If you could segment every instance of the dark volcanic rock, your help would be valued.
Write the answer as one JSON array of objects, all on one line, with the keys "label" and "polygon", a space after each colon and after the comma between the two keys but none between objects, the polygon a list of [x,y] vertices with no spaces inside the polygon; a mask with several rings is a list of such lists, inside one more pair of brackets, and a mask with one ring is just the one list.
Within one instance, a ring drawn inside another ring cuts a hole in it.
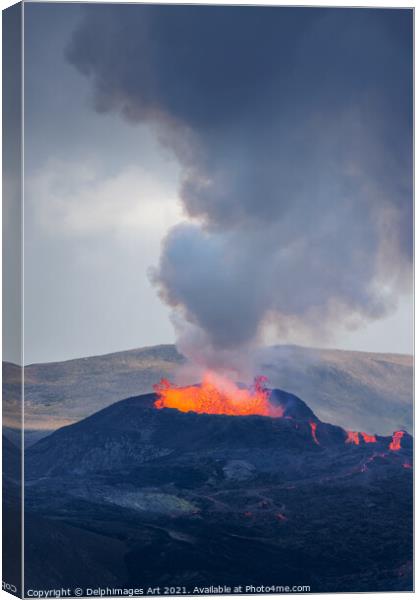
[{"label": "dark volcanic rock", "polygon": [[284,417],[288,417],[300,420],[304,420],[318,422],[319,420],[303,400],[294,395],[279,389],[275,389],[271,391],[270,399],[273,404],[278,404],[284,407]]},{"label": "dark volcanic rock", "polygon": [[[274,389],[270,399],[286,408],[283,417],[209,415],[154,408],[154,393],[123,400],[76,424],[61,429],[32,446],[26,453],[26,499],[28,530],[32,546],[44,546],[43,565],[48,565],[48,554],[55,550],[50,538],[57,522],[64,549],[66,535],[71,546],[77,542],[93,565],[89,571],[81,571],[80,586],[101,582],[101,572],[120,585],[260,585],[311,585],[313,591],[383,591],[412,589],[412,437],[404,433],[399,451],[390,450],[391,436],[378,437],[376,443],[349,443],[344,429],[320,421],[308,406],[296,396]],[[59,587],[67,585],[58,575],[60,559],[54,556],[54,569],[44,568],[36,578],[36,587]],[[48,521],[47,527],[37,528],[37,519]],[[110,541],[109,552],[101,551],[106,539]],[[115,569],[109,558],[115,550],[115,565],[123,565]],[[63,549],[63,563],[71,559]]]}]

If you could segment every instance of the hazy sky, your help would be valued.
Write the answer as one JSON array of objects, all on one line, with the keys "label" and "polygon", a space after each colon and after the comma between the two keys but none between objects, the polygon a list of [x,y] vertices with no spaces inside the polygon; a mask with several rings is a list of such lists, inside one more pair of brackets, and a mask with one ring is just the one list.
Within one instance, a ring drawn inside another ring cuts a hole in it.
[{"label": "hazy sky", "polygon": [[[65,4],[25,4],[25,363],[53,361],[175,341],[170,315],[174,309],[214,345],[239,341],[231,308],[240,305],[248,319],[266,342],[290,342],[368,351],[412,352],[412,329],[410,280],[411,194],[411,17],[409,11],[386,11],[352,14],[296,10],[276,13],[277,25],[267,32],[267,19],[250,20],[237,8],[210,17],[184,6],[183,13],[139,12],[139,7]],[[228,290],[204,311],[206,283],[221,266],[212,252],[235,255],[230,265],[234,286],[219,274],[213,283]],[[264,285],[259,262],[268,262],[285,239],[276,268],[264,272]],[[261,69],[253,51],[269,36]],[[161,266],[154,274],[166,304],[150,281],[150,267]],[[216,330],[228,331],[232,323],[231,337],[222,341]],[[328,321],[328,332],[308,321]],[[299,239],[310,239],[315,246],[300,247]],[[293,60],[277,58],[292,51]],[[338,44],[337,63],[330,62]],[[225,61],[227,47],[236,49]],[[267,64],[267,54],[279,69]],[[288,251],[295,257],[286,266]],[[160,264],[162,240],[166,240]]]}]

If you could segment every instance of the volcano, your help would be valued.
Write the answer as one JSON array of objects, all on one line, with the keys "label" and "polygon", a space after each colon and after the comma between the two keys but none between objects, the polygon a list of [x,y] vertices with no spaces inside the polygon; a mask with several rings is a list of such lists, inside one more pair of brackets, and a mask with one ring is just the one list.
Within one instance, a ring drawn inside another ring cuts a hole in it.
[{"label": "volcano", "polygon": [[[189,592],[194,586],[219,585],[310,585],[313,592],[403,591],[412,589],[412,438],[407,432],[390,432],[390,436],[378,436],[373,432],[351,432],[321,421],[301,398],[280,389],[255,388],[269,404],[269,414],[228,414],[163,407],[161,391],[125,399],[73,425],[62,428],[29,448],[26,454],[26,528],[29,548],[43,548],[26,585],[37,589],[76,585],[187,586]],[[63,541],[61,553],[58,557],[51,540],[58,534]],[[67,555],[76,543],[79,553]],[[86,574],[86,560],[93,566]],[[68,579],[56,576],[61,571]]]}]

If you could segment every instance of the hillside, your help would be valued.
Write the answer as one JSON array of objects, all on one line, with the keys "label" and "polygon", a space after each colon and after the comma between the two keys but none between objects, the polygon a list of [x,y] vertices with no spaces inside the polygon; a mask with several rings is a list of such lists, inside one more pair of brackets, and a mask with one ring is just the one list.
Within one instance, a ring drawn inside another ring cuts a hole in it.
[{"label": "hillside", "polygon": [[[25,453],[27,545],[33,552],[28,587],[50,589],[68,585],[97,586],[114,582],[129,585],[188,585],[187,594],[193,585],[308,584],[313,592],[412,590],[412,436],[402,432],[398,445],[390,436],[364,440],[362,433],[355,444],[341,427],[322,422],[302,400],[281,390],[271,390],[270,403],[284,407],[283,417],[207,414],[155,408],[156,395],[149,394],[122,400],[76,424],[61,429],[37,442]],[[54,534],[60,538],[60,553],[50,542]],[[92,567],[87,571],[83,565],[87,560]]]}]

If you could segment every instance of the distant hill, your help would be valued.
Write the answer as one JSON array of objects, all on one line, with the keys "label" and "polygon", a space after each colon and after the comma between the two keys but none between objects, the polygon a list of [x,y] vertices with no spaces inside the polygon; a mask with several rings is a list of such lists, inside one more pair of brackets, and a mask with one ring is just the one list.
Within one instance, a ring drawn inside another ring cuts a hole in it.
[{"label": "distant hill", "polygon": [[260,353],[261,372],[268,377],[271,386],[280,387],[299,396],[311,406],[321,420],[334,423],[343,427],[386,435],[395,430],[402,429],[412,432],[413,424],[413,357],[408,355],[358,352],[307,348],[295,346],[278,346],[264,349]]},{"label": "distant hill", "polygon": [[[279,387],[295,394],[307,401],[322,420],[332,422],[347,428],[370,431],[385,435],[399,428],[412,432],[412,395],[413,357],[405,355],[356,352],[308,348],[293,346],[277,346],[263,349],[259,352],[257,372],[268,376],[271,386]],[[173,345],[163,345],[61,362],[29,365],[25,369],[25,412],[27,428],[34,431],[30,434],[34,441],[39,437],[39,430],[53,430],[81,419],[121,399],[152,391],[152,385],[164,377],[172,377],[176,368],[185,361]],[[5,423],[13,426],[19,382],[19,374],[16,365],[4,362],[3,369]]]},{"label": "distant hill", "polygon": [[[151,391],[153,385],[163,377],[171,377],[176,366],[184,361],[173,345],[162,345],[91,357],[52,363],[42,363],[25,366],[25,413],[26,427],[31,430],[52,430],[77,421],[113,403],[126,397]],[[21,386],[17,367],[10,363],[3,363],[4,415],[6,424],[12,428],[16,408],[17,386]]]}]

